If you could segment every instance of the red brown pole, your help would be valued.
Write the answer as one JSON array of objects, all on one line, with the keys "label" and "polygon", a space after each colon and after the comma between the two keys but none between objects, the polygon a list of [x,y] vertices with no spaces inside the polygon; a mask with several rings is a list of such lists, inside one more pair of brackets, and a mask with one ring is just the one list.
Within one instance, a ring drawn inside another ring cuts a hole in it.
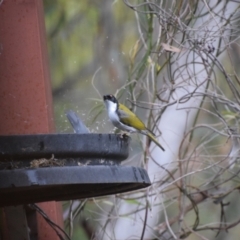
[{"label": "red brown pole", "polygon": [[[41,0],[4,0],[0,6],[0,135],[21,134],[49,133],[54,131],[52,103],[52,99],[50,81],[50,76],[48,66],[46,40],[44,21],[43,5]],[[49,202],[47,203],[40,203],[39,205],[53,221],[62,227],[63,225],[61,210],[61,203]],[[39,214],[37,217],[38,235],[38,240],[51,239],[58,239],[57,235]]]}]

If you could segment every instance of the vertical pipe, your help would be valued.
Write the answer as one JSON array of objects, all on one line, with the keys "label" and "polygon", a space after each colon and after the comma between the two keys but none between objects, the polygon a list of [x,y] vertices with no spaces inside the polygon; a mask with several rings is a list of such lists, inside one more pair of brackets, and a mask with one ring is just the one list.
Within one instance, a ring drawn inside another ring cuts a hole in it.
[{"label": "vertical pipe", "polygon": [[[43,4],[41,0],[8,0],[1,3],[0,8],[0,117],[0,135],[47,133],[54,131],[50,77],[48,66],[45,29],[44,20]],[[48,203],[40,203],[39,205],[53,221],[63,227],[60,203],[50,202]],[[58,239],[57,235],[49,226],[41,216],[37,215],[38,235],[38,240],[53,239]]]}]

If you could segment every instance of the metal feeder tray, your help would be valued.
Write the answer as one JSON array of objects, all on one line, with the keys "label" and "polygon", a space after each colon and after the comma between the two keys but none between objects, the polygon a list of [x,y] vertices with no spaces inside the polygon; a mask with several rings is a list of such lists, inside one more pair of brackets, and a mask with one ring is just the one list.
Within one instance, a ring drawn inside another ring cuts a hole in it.
[{"label": "metal feeder tray", "polygon": [[45,201],[56,201],[94,197],[113,194],[135,190],[147,187],[151,184],[146,171],[141,168],[129,166],[120,166],[121,162],[128,157],[128,149],[130,138],[125,136],[110,134],[39,134],[37,135],[20,135],[0,136],[0,207],[13,205],[17,205]]}]

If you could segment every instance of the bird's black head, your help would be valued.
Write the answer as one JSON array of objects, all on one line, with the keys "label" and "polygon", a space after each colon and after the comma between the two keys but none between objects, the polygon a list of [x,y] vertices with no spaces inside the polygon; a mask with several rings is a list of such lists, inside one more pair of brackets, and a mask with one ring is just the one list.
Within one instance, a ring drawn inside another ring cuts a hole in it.
[{"label": "bird's black head", "polygon": [[118,103],[118,102],[114,95],[110,94],[111,95],[104,95],[103,98],[104,102],[106,100],[112,101],[114,103]]}]

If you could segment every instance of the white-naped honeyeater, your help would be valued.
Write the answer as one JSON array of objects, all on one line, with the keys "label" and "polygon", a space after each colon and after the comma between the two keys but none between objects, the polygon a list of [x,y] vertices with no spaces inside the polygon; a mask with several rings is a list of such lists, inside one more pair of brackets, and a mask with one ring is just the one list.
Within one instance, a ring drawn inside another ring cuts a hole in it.
[{"label": "white-naped honeyeater", "polygon": [[131,110],[122,104],[118,102],[114,95],[110,94],[108,95],[104,95],[103,98],[108,114],[109,118],[114,126],[120,129],[121,130],[129,132],[137,132],[147,136],[159,147],[164,151],[166,151],[165,150],[157,140],[153,133],[151,132],[139,118],[139,117],[134,114]]}]

